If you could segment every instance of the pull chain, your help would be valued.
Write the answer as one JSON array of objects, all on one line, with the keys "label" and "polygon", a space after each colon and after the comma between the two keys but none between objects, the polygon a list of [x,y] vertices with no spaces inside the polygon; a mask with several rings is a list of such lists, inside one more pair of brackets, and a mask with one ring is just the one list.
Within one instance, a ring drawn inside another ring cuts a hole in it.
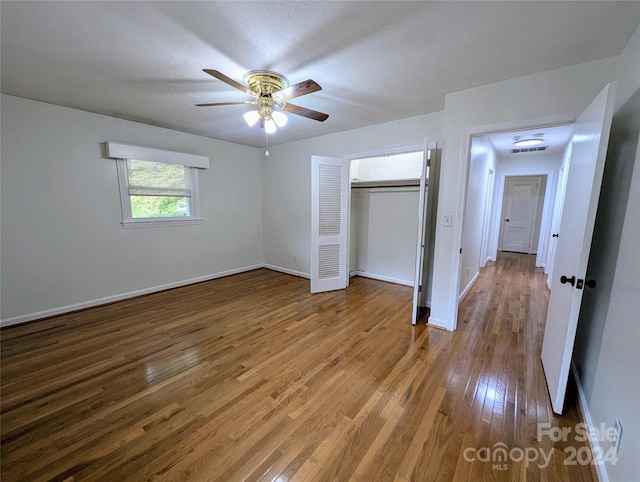
[{"label": "pull chain", "polygon": [[270,154],[268,148],[268,134],[265,128],[266,149],[265,154],[265,155],[267,158]]}]

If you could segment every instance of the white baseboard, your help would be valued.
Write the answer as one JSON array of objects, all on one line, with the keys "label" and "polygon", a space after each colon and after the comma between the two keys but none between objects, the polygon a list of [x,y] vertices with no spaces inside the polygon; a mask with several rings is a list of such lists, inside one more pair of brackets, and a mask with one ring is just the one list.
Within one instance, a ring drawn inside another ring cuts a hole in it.
[{"label": "white baseboard", "polygon": [[449,327],[449,323],[448,322],[444,320],[440,320],[430,316],[427,321],[427,325],[432,325],[436,327],[445,329],[446,330],[451,331]]},{"label": "white baseboard", "polygon": [[479,272],[478,270],[468,284],[459,296],[458,299],[458,303],[460,303],[464,298],[470,290],[478,278],[479,276]]},{"label": "white baseboard", "polygon": [[490,261],[496,262],[494,261],[496,261],[495,257],[489,256],[487,256],[487,257],[481,265],[480,267],[483,268],[485,268]]},{"label": "white baseboard", "polygon": [[[109,296],[35,312],[3,319],[0,320],[0,327],[6,327],[59,315],[135,297],[201,282],[263,268],[303,278],[310,279],[310,274],[269,264],[257,264],[216,273],[151,287],[117,294]],[[413,282],[364,272],[356,271],[355,275],[408,286],[413,286]]]},{"label": "white baseboard", "polygon": [[385,276],[367,272],[363,271],[354,271],[350,273],[350,277],[353,276],[359,276],[376,280],[388,282],[413,287],[414,283],[413,281],[406,280]]},{"label": "white baseboard", "polygon": [[[406,286],[413,287],[414,285],[413,281],[402,280],[394,278],[373,274],[367,272],[361,271],[353,271],[349,273],[349,277],[358,276],[392,283]],[[426,300],[422,306],[425,307],[430,308],[431,304],[430,300]]]},{"label": "white baseboard", "polygon": [[257,269],[267,267],[263,264],[257,264],[193,278],[123,293],[58,307],[45,310],[12,317],[0,320],[0,327],[5,327],[71,312],[126,299],[179,287],[210,280]]},{"label": "white baseboard", "polygon": [[304,278],[309,279],[310,279],[310,274],[290,269],[269,264],[263,264],[262,267],[275,271]]},{"label": "white baseboard", "polygon": [[[572,361],[571,367],[575,380],[578,392],[579,405],[584,418],[583,422],[589,427],[594,427],[591,417],[588,405],[581,383],[577,370],[573,362]],[[595,464],[596,471],[599,482],[610,482],[604,465],[600,464]],[[592,454],[599,453],[598,441],[597,440],[593,440],[589,437],[590,448]]]}]

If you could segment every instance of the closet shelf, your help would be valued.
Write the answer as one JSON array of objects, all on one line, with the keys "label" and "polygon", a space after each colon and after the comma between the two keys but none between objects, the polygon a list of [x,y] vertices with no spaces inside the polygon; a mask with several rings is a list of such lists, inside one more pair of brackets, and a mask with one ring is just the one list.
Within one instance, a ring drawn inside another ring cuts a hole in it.
[{"label": "closet shelf", "polygon": [[420,186],[420,178],[412,178],[410,179],[382,180],[374,181],[351,181],[351,188],[364,188],[387,187],[399,187]]}]

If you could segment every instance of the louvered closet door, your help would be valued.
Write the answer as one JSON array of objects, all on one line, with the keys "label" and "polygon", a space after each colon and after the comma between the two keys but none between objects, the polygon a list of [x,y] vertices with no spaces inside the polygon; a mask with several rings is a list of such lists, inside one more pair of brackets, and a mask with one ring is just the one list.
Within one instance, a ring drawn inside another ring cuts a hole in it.
[{"label": "louvered closet door", "polygon": [[347,226],[348,205],[349,201],[348,159],[312,156],[312,187],[311,218],[312,224],[311,249],[311,292],[313,293],[346,288],[348,279],[347,268],[347,249],[348,245]]}]

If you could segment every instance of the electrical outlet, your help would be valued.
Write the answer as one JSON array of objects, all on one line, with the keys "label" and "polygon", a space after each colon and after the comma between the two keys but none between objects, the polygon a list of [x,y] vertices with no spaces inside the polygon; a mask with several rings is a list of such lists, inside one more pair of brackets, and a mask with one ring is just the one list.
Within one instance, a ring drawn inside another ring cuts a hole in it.
[{"label": "electrical outlet", "polygon": [[467,267],[467,276],[469,276],[470,272],[470,267]]},{"label": "electrical outlet", "polygon": [[292,257],[294,263],[297,263],[297,257],[298,256],[294,255]]},{"label": "electrical outlet", "polygon": [[621,439],[622,433],[622,427],[621,422],[619,418],[615,418],[615,428],[616,432],[615,437],[615,442],[614,442],[616,454],[618,454],[620,446]]}]

